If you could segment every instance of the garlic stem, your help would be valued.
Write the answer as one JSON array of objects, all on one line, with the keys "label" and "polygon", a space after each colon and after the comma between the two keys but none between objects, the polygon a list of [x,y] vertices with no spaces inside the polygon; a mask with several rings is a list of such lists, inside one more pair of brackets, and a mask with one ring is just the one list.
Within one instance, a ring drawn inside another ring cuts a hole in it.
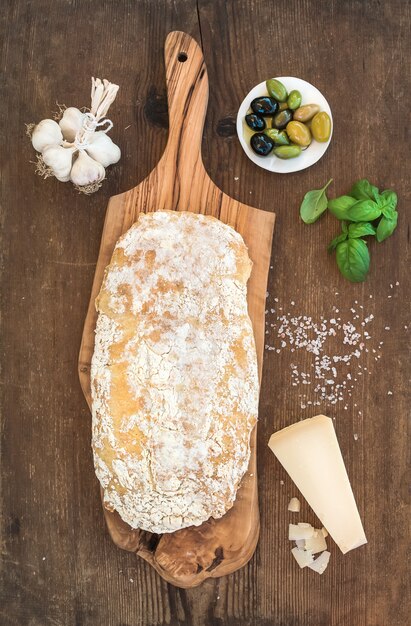
[{"label": "garlic stem", "polygon": [[106,133],[113,125],[111,121],[107,119],[103,119],[116,96],[119,86],[111,83],[105,79],[102,81],[93,77],[92,80],[91,99],[92,99],[90,112],[85,113],[82,126],[76,135],[75,142],[78,148],[85,149],[90,142],[94,132],[98,126],[109,125],[105,130]]},{"label": "garlic stem", "polygon": [[116,97],[119,87],[119,86],[109,82],[105,78],[102,82],[99,78],[92,78],[91,101],[91,113],[99,120],[106,115],[110,106]]}]

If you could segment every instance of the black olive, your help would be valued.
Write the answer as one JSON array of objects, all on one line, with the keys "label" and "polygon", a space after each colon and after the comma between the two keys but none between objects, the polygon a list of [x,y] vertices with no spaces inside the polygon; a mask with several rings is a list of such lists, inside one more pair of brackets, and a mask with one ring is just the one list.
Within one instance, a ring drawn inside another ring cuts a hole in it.
[{"label": "black olive", "polygon": [[278,102],[274,98],[268,97],[263,97],[255,98],[251,103],[251,110],[258,115],[266,116],[273,115],[277,112],[278,108]]},{"label": "black olive", "polygon": [[258,115],[253,113],[252,114],[248,114],[245,116],[245,120],[247,124],[252,130],[259,131],[263,130],[266,128],[266,124],[264,119]]},{"label": "black olive", "polygon": [[278,129],[284,129],[287,125],[293,118],[293,113],[290,109],[286,109],[281,111],[273,118],[273,126]]},{"label": "black olive", "polygon": [[267,156],[272,150],[274,146],[274,141],[269,137],[263,133],[255,133],[251,138],[250,143],[251,147],[255,153],[261,156]]}]

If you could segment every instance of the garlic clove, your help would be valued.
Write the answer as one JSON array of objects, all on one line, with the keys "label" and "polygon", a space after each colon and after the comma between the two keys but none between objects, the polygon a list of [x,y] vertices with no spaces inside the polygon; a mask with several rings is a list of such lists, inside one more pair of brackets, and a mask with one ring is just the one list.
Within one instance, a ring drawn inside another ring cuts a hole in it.
[{"label": "garlic clove", "polygon": [[49,145],[57,145],[61,143],[63,139],[63,135],[58,123],[51,119],[44,119],[37,125],[35,127],[32,134],[31,139],[32,144],[36,151],[43,152],[44,148]]},{"label": "garlic clove", "polygon": [[93,183],[102,181],[105,177],[105,169],[101,164],[89,156],[84,150],[80,150],[78,157],[72,167],[70,177],[71,181],[76,185],[80,187],[87,186]]},{"label": "garlic clove", "polygon": [[68,107],[64,112],[62,117],[59,122],[59,125],[65,139],[70,142],[74,141],[77,133],[82,126],[85,116],[78,108],[74,107]]},{"label": "garlic clove", "polygon": [[90,143],[87,147],[86,150],[89,155],[105,167],[118,162],[121,156],[121,150],[104,131],[96,131],[90,141]]},{"label": "garlic clove", "polygon": [[45,147],[42,155],[44,163],[51,169],[54,175],[60,180],[70,175],[72,164],[73,154],[76,148],[67,148],[57,145],[50,145]]}]

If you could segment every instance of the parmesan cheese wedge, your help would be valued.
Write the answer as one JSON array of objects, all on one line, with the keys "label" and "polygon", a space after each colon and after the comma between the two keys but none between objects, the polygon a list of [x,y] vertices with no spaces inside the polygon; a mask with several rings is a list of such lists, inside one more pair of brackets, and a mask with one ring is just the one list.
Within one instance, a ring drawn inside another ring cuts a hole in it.
[{"label": "parmesan cheese wedge", "polygon": [[368,542],[367,541],[344,463],[331,418],[322,415],[318,416],[298,422],[273,434],[270,439],[269,446],[339,547],[344,554]]}]

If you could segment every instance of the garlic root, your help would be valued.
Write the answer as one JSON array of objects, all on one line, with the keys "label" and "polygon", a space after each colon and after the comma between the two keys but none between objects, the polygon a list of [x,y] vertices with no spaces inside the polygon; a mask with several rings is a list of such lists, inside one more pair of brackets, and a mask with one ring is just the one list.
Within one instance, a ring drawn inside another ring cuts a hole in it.
[{"label": "garlic root", "polygon": [[86,195],[90,195],[98,190],[102,186],[102,182],[94,182],[94,183],[86,185],[81,186],[77,185],[74,185],[75,189],[80,193],[84,193]]},{"label": "garlic root", "polygon": [[38,153],[37,157],[37,161],[35,164],[35,170],[36,174],[37,174],[45,179],[54,176],[52,169],[50,167],[46,165],[41,154],[39,155]]},{"label": "garlic root", "polygon": [[36,125],[34,124],[36,123],[28,123],[30,124],[25,124],[26,128],[26,135],[31,139],[33,131]]}]

